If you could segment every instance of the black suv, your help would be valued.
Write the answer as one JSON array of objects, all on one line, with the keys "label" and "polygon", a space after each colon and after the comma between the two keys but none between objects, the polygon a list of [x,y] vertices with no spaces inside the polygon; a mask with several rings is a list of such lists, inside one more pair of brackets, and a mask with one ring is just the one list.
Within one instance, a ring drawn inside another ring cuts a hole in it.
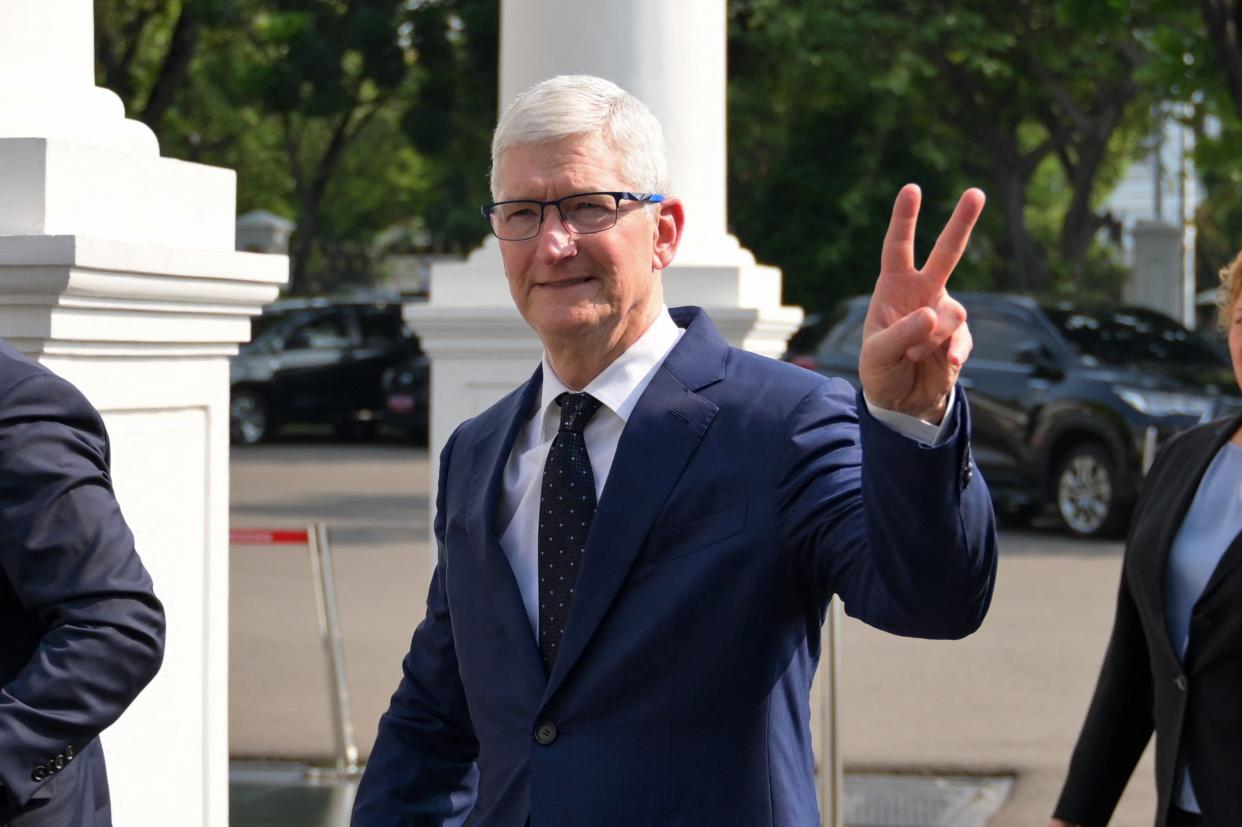
[{"label": "black suv", "polygon": [[[331,423],[340,435],[369,435],[380,421],[392,421],[416,439],[425,437],[427,417],[427,364],[416,338],[404,327],[400,303],[345,303],[317,300],[273,305],[253,321],[251,341],[242,345],[230,364],[231,395],[230,420],[232,438],[235,443],[252,444],[270,437],[279,426],[289,423]],[[390,412],[389,393],[396,376],[406,377],[406,391],[411,403],[398,412]]]},{"label": "black suv", "polygon": [[[959,378],[972,404],[972,450],[1002,515],[1026,518],[1051,503],[1069,530],[1082,536],[1111,536],[1124,530],[1143,476],[1157,448],[1175,433],[1194,424],[1242,411],[1242,399],[1226,354],[1210,338],[1191,332],[1164,315],[1145,308],[1044,303],[1017,295],[954,293],[967,311],[974,348]],[[858,383],[857,365],[868,296],[845,301],[835,312],[800,334],[785,358],[803,366]]]}]

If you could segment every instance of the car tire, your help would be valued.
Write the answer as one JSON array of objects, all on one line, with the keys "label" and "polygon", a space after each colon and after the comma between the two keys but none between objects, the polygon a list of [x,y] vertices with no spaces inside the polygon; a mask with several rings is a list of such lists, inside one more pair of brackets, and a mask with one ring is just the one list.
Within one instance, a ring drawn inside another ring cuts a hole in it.
[{"label": "car tire", "polygon": [[1057,512],[1064,526],[1076,536],[1092,538],[1117,536],[1125,517],[1124,508],[1118,497],[1117,473],[1115,463],[1106,447],[1101,443],[1087,442],[1074,445],[1065,452],[1058,463],[1053,481],[1053,497]]},{"label": "car tire", "polygon": [[272,424],[269,407],[266,399],[257,391],[242,388],[232,390],[230,402],[230,429],[232,440],[235,444],[250,445],[264,441],[271,436]]}]

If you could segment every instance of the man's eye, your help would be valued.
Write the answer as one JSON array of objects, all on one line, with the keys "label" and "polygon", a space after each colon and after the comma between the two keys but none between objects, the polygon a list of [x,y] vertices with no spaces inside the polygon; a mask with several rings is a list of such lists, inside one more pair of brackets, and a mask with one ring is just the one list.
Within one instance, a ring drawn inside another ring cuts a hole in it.
[{"label": "man's eye", "polygon": [[535,211],[529,207],[519,207],[511,210],[504,215],[505,219],[508,220],[528,218],[535,215]]}]

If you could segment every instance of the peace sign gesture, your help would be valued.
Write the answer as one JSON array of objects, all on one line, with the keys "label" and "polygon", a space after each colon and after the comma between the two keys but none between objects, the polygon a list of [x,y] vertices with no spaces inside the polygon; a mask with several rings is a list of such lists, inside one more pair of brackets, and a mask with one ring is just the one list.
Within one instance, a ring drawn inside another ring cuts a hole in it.
[{"label": "peace sign gesture", "polygon": [[898,194],[883,246],[881,268],[865,320],[858,372],[868,400],[876,406],[905,413],[938,424],[946,411],[948,396],[973,345],[964,308],[945,291],[946,282],[963,253],[986,198],[981,190],[970,188],[963,194],[922,269],[915,269],[913,245],[921,195],[918,185],[907,184]]}]

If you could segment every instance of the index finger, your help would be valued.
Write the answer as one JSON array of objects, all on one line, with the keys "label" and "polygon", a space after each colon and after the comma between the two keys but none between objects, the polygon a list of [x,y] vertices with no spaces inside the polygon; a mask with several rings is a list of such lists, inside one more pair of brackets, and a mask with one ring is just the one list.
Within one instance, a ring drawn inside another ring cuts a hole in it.
[{"label": "index finger", "polygon": [[983,208],[986,198],[983,192],[977,188],[970,188],[964,192],[958,202],[952,215],[942,231],[922,269],[923,273],[931,278],[939,287],[943,287],[960,260],[965,250],[974,226]]},{"label": "index finger", "polygon": [[881,258],[881,272],[908,272],[914,270],[914,258],[913,249],[915,232],[921,199],[921,191],[918,185],[911,183],[905,185],[898,193],[883,243]]}]

